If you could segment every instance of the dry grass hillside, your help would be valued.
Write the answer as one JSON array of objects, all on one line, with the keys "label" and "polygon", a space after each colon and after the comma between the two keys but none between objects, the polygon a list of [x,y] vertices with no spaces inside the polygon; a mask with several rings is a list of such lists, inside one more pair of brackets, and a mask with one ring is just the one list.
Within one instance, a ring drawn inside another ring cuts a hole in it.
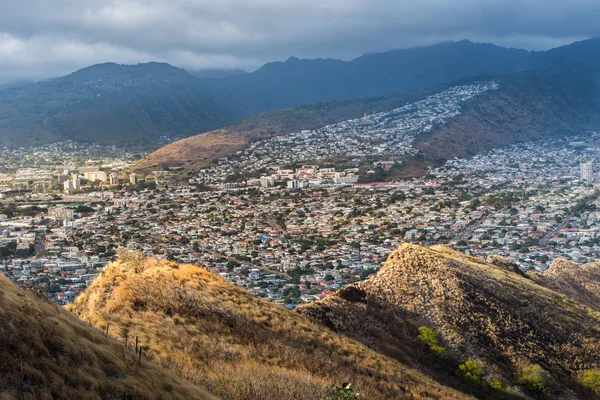
[{"label": "dry grass hillside", "polygon": [[360,115],[356,103],[339,101],[330,109],[326,107],[321,111],[315,111],[308,108],[294,108],[267,112],[251,118],[234,125],[180,140],[161,148],[138,161],[134,166],[134,170],[143,172],[170,167],[182,167],[187,170],[195,170],[208,165],[213,161],[230,155],[246,147],[250,142],[274,136],[287,134],[305,129],[312,129],[353,116]]},{"label": "dry grass hillside", "polygon": [[536,281],[542,285],[548,287],[596,310],[600,312],[600,262],[590,263],[578,266],[564,259],[556,259],[545,273],[538,273],[533,276]]},{"label": "dry grass hillside", "polygon": [[110,335],[120,339],[125,328],[130,337],[138,336],[154,360],[190,381],[203,386],[226,399],[303,399],[331,399],[331,388],[349,381],[364,399],[461,399],[467,396],[443,386],[389,357],[382,355],[351,339],[337,334],[308,318],[253,296],[203,268],[142,258],[138,255],[124,253],[120,260],[109,265],[72,306],[71,312],[101,329],[109,329]]},{"label": "dry grass hillside", "polygon": [[441,381],[483,398],[507,398],[516,397],[593,399],[600,395],[600,314],[573,298],[544,287],[516,271],[510,261],[498,257],[490,258],[489,262],[462,254],[443,246],[428,248],[403,243],[399,249],[392,253],[380,271],[368,280],[352,285],[325,299],[299,308],[298,312],[309,316],[336,331],[349,336],[380,352],[410,365],[422,365],[424,372]]},{"label": "dry grass hillside", "polygon": [[82,322],[64,310],[18,288],[6,278],[0,275],[0,399],[172,399],[217,399],[205,391],[144,359],[139,367],[137,355],[111,338],[107,338],[102,332]]}]

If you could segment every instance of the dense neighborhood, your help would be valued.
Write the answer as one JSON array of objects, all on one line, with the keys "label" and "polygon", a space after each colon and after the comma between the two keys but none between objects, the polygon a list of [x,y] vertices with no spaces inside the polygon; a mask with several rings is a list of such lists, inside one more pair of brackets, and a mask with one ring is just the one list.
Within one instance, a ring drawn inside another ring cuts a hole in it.
[{"label": "dense neighborhood", "polygon": [[[466,159],[452,159],[421,178],[401,181],[379,181],[382,173],[401,164],[400,154],[411,154],[413,138],[460,112],[459,103],[486,90],[496,89],[495,82],[454,88],[390,113],[381,113],[307,132],[257,142],[232,157],[223,159],[184,182],[175,180],[175,172],[164,170],[141,176],[126,171],[138,156],[119,149],[85,148],[70,143],[29,150],[12,151],[3,168],[3,198],[0,213],[0,269],[19,284],[46,295],[59,304],[70,303],[119,251],[137,251],[145,255],[203,266],[251,292],[289,308],[321,298],[349,283],[365,279],[380,267],[389,253],[404,241],[427,244],[445,244],[474,256],[503,255],[515,259],[523,270],[545,270],[555,258],[564,257],[581,264],[596,259],[600,253],[600,239],[597,235],[600,212],[596,209],[598,194],[593,165],[599,165],[600,135],[592,131],[577,137],[532,142],[502,148]],[[355,161],[343,164],[331,161],[342,155]]]}]

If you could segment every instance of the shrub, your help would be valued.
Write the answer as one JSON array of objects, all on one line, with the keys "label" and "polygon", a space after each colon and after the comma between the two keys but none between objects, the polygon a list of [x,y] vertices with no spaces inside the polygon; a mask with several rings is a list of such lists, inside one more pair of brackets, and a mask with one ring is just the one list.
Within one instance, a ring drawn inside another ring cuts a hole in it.
[{"label": "shrub", "polygon": [[347,382],[343,383],[341,387],[334,387],[330,389],[330,393],[327,398],[327,400],[351,400],[358,399],[360,395],[352,389],[351,384]]},{"label": "shrub", "polygon": [[419,336],[418,337],[420,341],[428,346],[430,352],[437,356],[445,357],[447,354],[446,349],[441,345],[439,337],[437,333],[430,328],[426,326],[422,326],[418,328],[419,332]]},{"label": "shrub", "polygon": [[517,379],[517,383],[533,395],[545,395],[550,393],[555,390],[555,386],[551,376],[538,365],[525,365],[520,367],[519,375]]},{"label": "shrub", "polygon": [[463,363],[459,365],[459,369],[461,374],[463,375],[466,380],[475,383],[481,383],[483,380],[485,372],[483,366],[475,360],[469,359]]},{"label": "shrub", "polygon": [[581,384],[586,388],[591,390],[596,393],[600,395],[600,372],[589,370],[591,371],[585,371],[582,375],[580,379]]},{"label": "shrub", "polygon": [[504,391],[506,390],[506,386],[502,380],[497,378],[495,378],[490,381],[490,386],[493,390],[500,391]]},{"label": "shrub", "polygon": [[120,249],[117,252],[119,258],[122,262],[126,264],[131,268],[137,273],[142,272],[146,266],[145,265],[148,261],[144,255],[139,252],[131,251]]}]

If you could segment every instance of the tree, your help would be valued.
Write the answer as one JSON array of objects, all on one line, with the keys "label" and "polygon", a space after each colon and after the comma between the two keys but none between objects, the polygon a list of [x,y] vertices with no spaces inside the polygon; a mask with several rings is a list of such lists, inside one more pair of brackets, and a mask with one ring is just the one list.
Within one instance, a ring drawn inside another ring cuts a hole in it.
[{"label": "tree", "polygon": [[239,267],[241,264],[238,262],[234,260],[230,260],[226,263],[225,267],[230,271],[234,269],[235,268]]},{"label": "tree", "polygon": [[95,211],[94,208],[84,205],[80,205],[76,207],[75,212],[78,213],[90,213]]}]

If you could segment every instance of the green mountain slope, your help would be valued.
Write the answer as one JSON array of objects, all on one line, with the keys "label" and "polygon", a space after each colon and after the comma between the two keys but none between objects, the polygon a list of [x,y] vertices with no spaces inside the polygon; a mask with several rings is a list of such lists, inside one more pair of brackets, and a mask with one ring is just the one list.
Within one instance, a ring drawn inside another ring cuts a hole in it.
[{"label": "green mountain slope", "polygon": [[106,144],[139,145],[157,146],[160,136],[180,137],[208,130],[228,123],[238,117],[235,111],[212,96],[199,79],[190,75],[186,72],[166,64],[153,63],[127,66],[108,63],[89,67],[65,77],[14,88],[0,92],[0,146],[32,145],[65,140]]},{"label": "green mountain slope", "polygon": [[421,153],[415,157],[405,157],[401,176],[411,176],[423,174],[429,165],[436,165],[455,156],[467,156],[499,146],[556,135],[567,135],[598,127],[600,123],[600,108],[595,99],[600,87],[595,81],[597,74],[595,70],[577,71],[575,75],[568,72],[522,72],[500,76],[469,78],[415,92],[349,100],[338,100],[307,106],[267,112],[227,127],[172,143],[146,156],[136,164],[135,169],[145,171],[176,166],[194,170],[208,164],[213,160],[230,155],[257,140],[307,129],[312,129],[353,118],[359,118],[365,113],[387,111],[442,91],[451,86],[469,83],[480,80],[493,80],[499,83],[499,89],[487,92],[464,103],[462,113],[430,133],[417,136],[415,146]]},{"label": "green mountain slope", "polygon": [[476,44],[466,40],[459,42],[449,42],[431,46],[365,55],[348,62],[331,59],[300,59],[293,57],[284,62],[269,63],[252,73],[212,82],[210,86],[213,91],[226,98],[232,99],[233,103],[249,113],[254,114],[267,110],[304,105],[333,99],[378,96],[389,93],[413,91],[468,77],[479,75],[493,75],[511,72],[526,67],[531,64],[534,55],[524,50],[508,49],[489,44]]},{"label": "green mountain slope", "polygon": [[571,83],[576,89],[596,99],[596,105],[600,105],[597,92],[591,93],[589,81],[580,77],[600,68],[600,39],[591,39],[545,52],[530,52],[487,44],[477,44],[467,41],[444,43],[432,46],[365,55],[350,61],[326,59],[302,60],[293,57],[284,62],[269,63],[251,74],[240,71],[214,71],[196,76],[166,64],[152,63],[127,66],[108,63],[89,67],[65,77],[0,90],[0,146],[41,144],[67,139],[100,143],[157,147],[164,141],[160,137],[177,138],[186,137],[228,125],[265,111],[299,106],[338,99],[352,99],[384,95],[396,92],[404,93],[479,75],[496,76],[527,70],[544,71]]}]

